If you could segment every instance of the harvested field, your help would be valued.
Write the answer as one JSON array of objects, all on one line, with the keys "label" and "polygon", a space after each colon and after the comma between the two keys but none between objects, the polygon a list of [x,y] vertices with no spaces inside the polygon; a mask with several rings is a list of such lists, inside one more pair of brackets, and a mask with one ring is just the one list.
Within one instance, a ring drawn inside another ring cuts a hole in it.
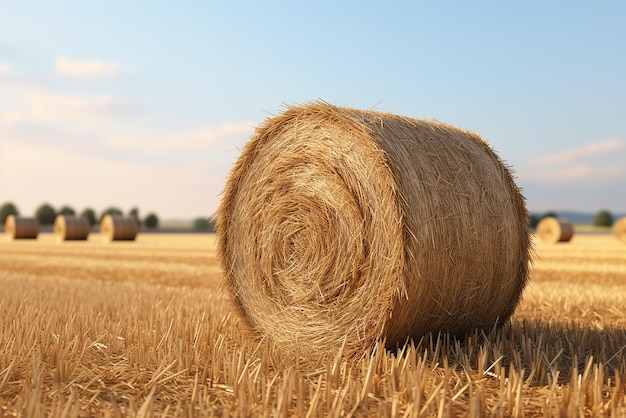
[{"label": "harvested field", "polygon": [[228,296],[221,290],[223,277],[217,266],[215,237],[207,234],[140,234],[135,242],[106,243],[95,233],[87,241],[59,243],[52,234],[41,233],[36,241],[11,241],[0,239],[0,416],[400,416],[626,416],[626,248],[610,234],[577,234],[568,244],[547,244],[535,239],[537,255],[529,284],[518,308],[505,328],[487,333],[474,333],[460,341],[445,335],[430,335],[397,351],[385,351],[383,343],[358,363],[335,362],[318,371],[301,368],[295,359],[274,360],[274,347],[247,335],[230,310]]}]

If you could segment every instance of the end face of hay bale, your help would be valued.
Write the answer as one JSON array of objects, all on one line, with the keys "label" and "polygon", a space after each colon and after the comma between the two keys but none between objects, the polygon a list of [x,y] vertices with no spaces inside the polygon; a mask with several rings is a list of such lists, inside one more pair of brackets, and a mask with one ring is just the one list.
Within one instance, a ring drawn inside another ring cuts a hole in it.
[{"label": "end face of hay bale", "polygon": [[76,240],[85,240],[87,239],[91,229],[89,222],[86,218],[64,215],[57,215],[54,224],[54,233],[59,241]]},{"label": "end face of hay bale", "polygon": [[122,241],[135,240],[138,230],[138,226],[136,221],[133,217],[126,218],[110,215],[106,215],[102,220],[100,226],[100,231],[106,241]]},{"label": "end face of hay bale", "polygon": [[9,215],[5,222],[5,234],[10,240],[23,239],[36,239],[39,232],[39,224],[36,218],[27,218],[17,217],[14,215]]},{"label": "end face of hay bale", "polygon": [[541,220],[537,226],[536,230],[536,234],[543,242],[550,243],[569,242],[574,234],[574,229],[572,224],[567,220],[549,216]]},{"label": "end face of hay bale", "polygon": [[617,239],[618,239],[625,244],[626,244],[626,216],[625,216],[616,221],[613,226],[613,233]]},{"label": "end face of hay bale", "polygon": [[527,281],[530,244],[525,201],[506,167],[485,142],[473,133],[446,125],[376,112],[336,107],[323,102],[288,109],[281,115],[267,120],[244,149],[229,177],[219,210],[217,231],[220,261],[238,312],[251,327],[274,342],[285,356],[298,356],[311,363],[335,358],[339,350],[349,357],[364,355],[383,337],[391,347],[431,331],[462,333],[477,328],[489,328],[511,316]]}]

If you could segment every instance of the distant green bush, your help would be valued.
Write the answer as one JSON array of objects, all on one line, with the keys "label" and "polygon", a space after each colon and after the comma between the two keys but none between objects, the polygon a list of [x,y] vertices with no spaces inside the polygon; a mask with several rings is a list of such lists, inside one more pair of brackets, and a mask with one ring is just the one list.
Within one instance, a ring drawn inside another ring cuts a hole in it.
[{"label": "distant green bush", "polygon": [[201,217],[194,219],[193,222],[192,226],[194,230],[202,230],[208,232],[215,232],[215,225],[213,221],[207,218]]},{"label": "distant green bush", "polygon": [[80,216],[86,218],[89,222],[92,227],[96,224],[97,220],[96,214],[94,210],[90,208],[87,208],[82,211]]},{"label": "distant green bush", "polygon": [[534,214],[530,214],[528,221],[528,226],[532,228],[536,228],[541,218],[539,215]]},{"label": "distant green bush", "polygon": [[35,215],[40,225],[53,225],[57,214],[55,209],[48,203],[43,203],[45,204],[40,205],[36,211]]},{"label": "distant green bush", "polygon": [[139,209],[135,207],[136,208],[132,208],[129,212],[129,216],[133,218],[134,218],[137,223],[138,226],[142,225],[141,224],[141,220],[139,214]]},{"label": "distant green bush", "polygon": [[67,205],[65,205],[59,210],[58,214],[68,216],[75,216],[76,214],[75,210],[71,207]]},{"label": "distant green bush", "polygon": [[159,224],[159,219],[157,215],[153,213],[149,213],[146,217],[144,221],[144,225],[148,228],[157,228]]},{"label": "distant green bush", "polygon": [[15,215],[15,216],[19,215],[19,212],[17,208],[14,204],[10,202],[5,202],[0,208],[0,225],[4,225],[7,217],[10,215]]},{"label": "distant green bush", "polygon": [[107,215],[117,216],[121,216],[124,214],[123,213],[119,208],[113,207],[109,207],[101,214],[100,221],[101,222],[103,218]]},{"label": "distant green bush", "polygon": [[594,226],[605,227],[611,227],[613,224],[613,217],[610,211],[606,210],[600,210],[596,215],[594,219]]}]

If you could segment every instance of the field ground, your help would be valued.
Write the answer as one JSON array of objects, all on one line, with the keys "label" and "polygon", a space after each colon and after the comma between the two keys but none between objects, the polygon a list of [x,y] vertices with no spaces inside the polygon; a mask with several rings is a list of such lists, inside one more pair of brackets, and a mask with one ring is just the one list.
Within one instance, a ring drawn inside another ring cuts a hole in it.
[{"label": "field ground", "polygon": [[221,290],[222,276],[215,260],[215,236],[207,234],[140,234],[136,242],[106,243],[93,233],[88,242],[56,242],[52,234],[41,234],[38,240],[9,242],[0,236],[0,416],[377,416],[626,416],[626,247],[608,234],[576,235],[570,243],[553,245],[536,243],[535,267],[523,299],[510,323],[500,330],[476,333],[458,341],[446,335],[431,335],[394,353],[379,347],[358,363],[339,361],[318,370],[303,370],[291,359],[275,360],[271,343],[259,342],[243,331],[237,318],[230,313],[227,294]]}]

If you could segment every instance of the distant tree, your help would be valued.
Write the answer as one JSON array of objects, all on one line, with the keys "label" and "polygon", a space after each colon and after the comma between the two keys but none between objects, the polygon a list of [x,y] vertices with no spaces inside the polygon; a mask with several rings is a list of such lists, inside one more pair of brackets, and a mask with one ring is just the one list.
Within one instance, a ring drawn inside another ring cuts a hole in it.
[{"label": "distant tree", "polygon": [[596,215],[594,219],[594,226],[607,227],[611,227],[613,224],[613,217],[610,211],[606,210],[600,210]]},{"label": "distant tree", "polygon": [[69,216],[75,216],[76,214],[75,210],[71,207],[67,205],[65,205],[59,210],[58,214]]},{"label": "distant tree", "polygon": [[547,217],[551,217],[558,218],[558,217],[557,213],[551,210],[550,210],[546,212],[540,217],[540,220],[545,218]]},{"label": "distant tree", "polygon": [[5,202],[0,208],[0,225],[4,225],[7,217],[10,215],[15,215],[15,216],[19,215],[19,212],[17,208],[14,204],[10,202]]},{"label": "distant tree", "polygon": [[135,219],[137,223],[138,227],[139,226],[141,225],[141,221],[139,215],[139,209],[135,207],[136,208],[132,208],[129,212],[129,216]]},{"label": "distant tree", "polygon": [[528,222],[529,224],[528,226],[532,228],[536,228],[541,218],[539,215],[535,214],[530,214]]},{"label": "distant tree", "polygon": [[97,220],[96,214],[94,210],[90,208],[86,208],[81,212],[80,216],[86,218],[89,222],[92,227],[96,224]]},{"label": "distant tree", "polygon": [[107,215],[117,216],[121,216],[124,214],[123,213],[119,208],[113,207],[109,207],[101,214],[100,221]]},{"label": "distant tree", "polygon": [[149,213],[146,217],[144,221],[144,225],[148,228],[157,228],[159,224],[159,219],[157,215],[153,213]]},{"label": "distant tree", "polygon": [[57,214],[54,208],[48,203],[43,203],[45,204],[40,205],[36,211],[36,217],[40,225],[50,225],[54,224],[55,218]]},{"label": "distant tree", "polygon": [[200,217],[193,220],[192,226],[194,230],[201,230],[209,232],[214,232],[214,223],[209,219],[204,217]]}]

